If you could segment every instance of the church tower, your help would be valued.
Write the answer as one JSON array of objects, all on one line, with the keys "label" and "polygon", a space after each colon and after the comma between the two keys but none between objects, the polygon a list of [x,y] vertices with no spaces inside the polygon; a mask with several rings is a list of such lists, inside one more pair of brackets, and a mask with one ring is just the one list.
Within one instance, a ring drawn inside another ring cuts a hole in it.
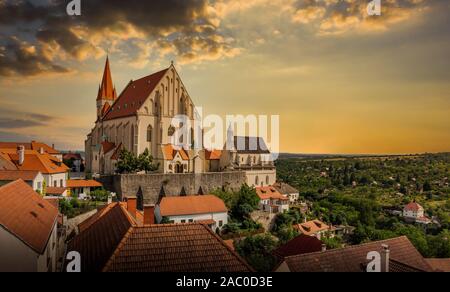
[{"label": "church tower", "polygon": [[100,83],[97,99],[97,116],[100,120],[103,116],[109,109],[117,98],[116,90],[113,84],[111,74],[109,61],[109,57],[107,57],[105,67],[101,84]]}]

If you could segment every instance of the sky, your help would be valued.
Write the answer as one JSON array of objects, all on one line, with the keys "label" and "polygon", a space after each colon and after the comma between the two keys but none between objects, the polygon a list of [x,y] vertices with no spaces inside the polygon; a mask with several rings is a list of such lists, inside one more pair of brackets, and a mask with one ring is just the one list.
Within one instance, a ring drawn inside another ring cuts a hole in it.
[{"label": "sky", "polygon": [[280,116],[280,151],[294,153],[390,154],[450,151],[450,2],[442,0],[381,0],[381,16],[369,16],[366,10],[369,0],[154,0],[81,0],[82,16],[67,16],[65,0],[46,0],[24,1],[0,0],[0,141],[19,141],[40,140],[64,150],[83,150],[85,137],[93,127],[96,116],[96,97],[106,57],[110,58],[113,80],[119,93],[128,82],[168,67],[173,60],[195,104],[202,107],[207,114],[248,114]]}]

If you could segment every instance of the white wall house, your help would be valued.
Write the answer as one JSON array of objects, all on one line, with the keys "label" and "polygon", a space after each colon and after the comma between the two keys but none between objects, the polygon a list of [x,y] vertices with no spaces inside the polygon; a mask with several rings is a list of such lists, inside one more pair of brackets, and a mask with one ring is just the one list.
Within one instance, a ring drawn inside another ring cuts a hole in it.
[{"label": "white wall house", "polygon": [[189,223],[198,222],[203,223],[209,226],[214,230],[217,228],[222,229],[224,225],[228,224],[228,210],[222,200],[215,196],[211,195],[201,195],[197,196],[173,197],[165,197],[161,200],[160,204],[155,207],[155,216],[157,223],[161,223],[165,219],[171,223],[179,224],[182,223]]},{"label": "white wall house", "polygon": [[0,212],[0,272],[55,272],[57,267],[58,243],[57,224],[58,210],[48,202],[40,197],[31,187],[22,180],[18,180],[0,188],[0,209],[7,209],[14,212]]},{"label": "white wall house", "polygon": [[289,210],[289,197],[280,194],[274,187],[271,186],[267,187],[256,187],[256,192],[260,199],[259,207],[261,211],[272,213],[282,213]]},{"label": "white wall house", "polygon": [[404,217],[407,218],[417,220],[415,219],[423,218],[424,216],[424,208],[420,205],[414,202],[412,202],[404,207],[403,214]]},{"label": "white wall house", "polygon": [[44,177],[41,172],[37,171],[30,171],[10,170],[6,170],[4,171],[0,171],[0,186],[1,186],[20,179],[24,180],[28,184],[37,192],[42,193],[44,184]]}]

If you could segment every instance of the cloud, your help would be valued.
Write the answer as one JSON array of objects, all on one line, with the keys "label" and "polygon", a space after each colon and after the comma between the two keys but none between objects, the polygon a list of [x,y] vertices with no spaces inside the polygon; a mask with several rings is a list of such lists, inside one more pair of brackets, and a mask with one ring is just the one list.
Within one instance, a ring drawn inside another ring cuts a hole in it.
[{"label": "cloud", "polygon": [[3,104],[2,102],[0,109],[0,129],[7,131],[10,129],[15,129],[13,130],[45,126],[56,120],[57,118],[43,114],[30,112],[22,112],[16,109],[12,109],[11,105]]},{"label": "cloud", "polygon": [[[0,49],[0,56],[4,69],[0,71],[0,75],[6,76],[17,75],[34,75],[44,72],[64,72],[64,66],[56,65],[73,60],[82,61],[91,58],[98,58],[104,55],[106,50],[128,54],[131,66],[146,64],[150,58],[157,58],[159,54],[153,54],[152,51],[162,50],[167,54],[174,54],[185,62],[198,62],[236,56],[240,51],[229,42],[232,38],[223,37],[209,0],[154,0],[150,1],[132,0],[96,0],[82,1],[82,16],[69,17],[65,13],[67,1],[63,0],[46,1],[46,4],[39,6],[33,5],[31,1],[13,1],[5,0],[0,2],[0,27],[8,28],[9,35],[0,36],[0,47],[4,47],[13,32],[19,43],[26,39],[35,49],[33,57],[40,61],[38,66],[30,67],[29,58],[20,58],[21,47],[16,47],[12,54],[6,55]],[[125,42],[134,42],[133,51],[121,51]],[[14,31],[13,27],[19,25],[26,29],[19,31]]]}]

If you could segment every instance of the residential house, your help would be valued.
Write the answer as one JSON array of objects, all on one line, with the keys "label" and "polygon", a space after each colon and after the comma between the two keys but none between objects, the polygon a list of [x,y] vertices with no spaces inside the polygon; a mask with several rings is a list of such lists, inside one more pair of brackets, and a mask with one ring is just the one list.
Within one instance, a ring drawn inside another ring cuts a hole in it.
[{"label": "residential house", "polygon": [[300,234],[304,234],[304,235],[317,237],[320,240],[324,235],[328,237],[334,237],[334,233],[335,231],[334,227],[328,225],[319,220],[311,220],[313,221],[309,221],[302,223],[294,225],[294,229],[296,229]]},{"label": "residential house", "polygon": [[57,225],[58,223],[58,209],[38,195],[27,183],[22,180],[16,181],[0,187],[0,272],[55,272],[57,267],[58,241]]},{"label": "residential house", "polygon": [[226,245],[223,240],[204,224],[199,223],[177,224],[166,224],[154,225],[155,210],[153,206],[145,206],[143,214],[144,220],[142,224],[137,221],[136,200],[133,198],[126,203],[114,203],[104,208],[100,215],[91,217],[87,225],[80,228],[80,233],[69,243],[68,252],[73,251],[79,252],[82,256],[81,272],[234,272],[250,272],[254,270],[241,259],[239,255]]},{"label": "residential house", "polygon": [[285,211],[289,210],[289,198],[279,193],[275,188],[271,186],[265,187],[256,187],[256,192],[259,198],[260,198],[260,202],[259,206],[261,211],[272,213],[282,213]]},{"label": "residential house", "polygon": [[425,216],[424,212],[424,208],[419,204],[415,202],[410,203],[404,207],[403,211],[403,215],[404,219],[408,222],[413,222],[421,224],[427,224],[431,223],[431,220]]},{"label": "residential house", "polygon": [[43,192],[44,181],[44,177],[40,171],[28,170],[0,170],[0,186],[4,185],[17,180],[21,179],[24,181],[37,192],[42,194]]},{"label": "residential house", "polygon": [[286,257],[283,262],[276,267],[275,272],[367,272],[370,260],[367,259],[370,252],[377,252],[380,257],[380,272],[431,272],[433,270],[427,262],[412,244],[406,236],[396,238],[342,248],[298,255]]},{"label": "residential house", "polygon": [[286,183],[280,182],[276,183],[272,186],[280,193],[288,197],[291,203],[294,203],[298,201],[299,199],[299,191],[293,187]]},{"label": "residential house", "polygon": [[67,183],[68,195],[71,196],[80,197],[84,197],[89,196],[92,191],[102,188],[103,186],[100,182],[93,180],[68,180]]},{"label": "residential house", "polygon": [[326,250],[326,245],[321,241],[315,237],[302,234],[287,242],[286,244],[282,245],[272,252],[278,259],[283,260],[287,257],[291,256],[304,254],[318,252]]},{"label": "residential house", "polygon": [[[66,184],[69,169],[56,157],[44,151],[26,150],[25,146],[21,145],[16,149],[10,149],[6,148],[0,149],[0,159],[6,161],[5,165],[14,166],[14,170],[27,171],[38,171],[43,175],[45,183],[43,187],[45,195],[50,187],[49,193],[55,192],[56,194],[63,195]],[[11,170],[8,166],[9,171]]]},{"label": "residential house", "polygon": [[224,225],[228,224],[228,210],[223,201],[219,198],[213,195],[200,195],[196,196],[164,197],[156,207],[155,214],[158,223],[162,222],[164,218],[171,223],[188,223],[199,222],[207,224],[212,230],[221,229]]},{"label": "residential house", "polygon": [[70,161],[71,165],[71,171],[76,172],[83,172],[84,170],[84,161],[80,153],[76,153],[68,152],[70,153],[65,153],[63,156],[63,162]]},{"label": "residential house", "polygon": [[31,141],[31,143],[13,142],[0,142],[0,149],[16,149],[21,146],[25,147],[25,150],[33,150],[41,153],[45,153],[50,155],[56,158],[61,161],[63,160],[63,155],[60,150],[56,150],[54,145],[50,146],[44,143],[35,141]]}]

